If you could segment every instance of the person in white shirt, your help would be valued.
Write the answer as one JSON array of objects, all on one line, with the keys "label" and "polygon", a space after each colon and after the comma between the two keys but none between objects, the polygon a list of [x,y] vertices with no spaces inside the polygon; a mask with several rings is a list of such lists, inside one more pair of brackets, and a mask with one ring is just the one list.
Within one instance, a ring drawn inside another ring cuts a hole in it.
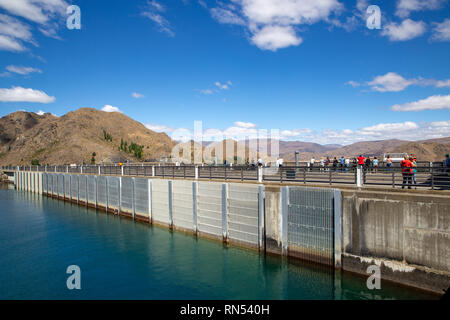
[{"label": "person in white shirt", "polygon": [[312,171],[315,161],[315,159],[313,158],[311,158],[310,163],[310,170]]}]

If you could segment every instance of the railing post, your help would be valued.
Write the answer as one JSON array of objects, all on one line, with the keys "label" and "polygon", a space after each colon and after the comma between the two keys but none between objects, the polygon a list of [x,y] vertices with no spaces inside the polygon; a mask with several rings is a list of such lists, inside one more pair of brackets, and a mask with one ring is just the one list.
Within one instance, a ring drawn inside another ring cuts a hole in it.
[{"label": "railing post", "polygon": [[195,179],[198,180],[199,178],[199,168],[196,164],[194,168]]},{"label": "railing post", "polygon": [[211,181],[212,177],[212,167],[210,164],[209,169],[209,178]]},{"label": "railing post", "polygon": [[155,167],[153,164],[152,169],[152,177],[155,177]]},{"label": "railing post", "polygon": [[243,167],[242,165],[241,167],[241,181],[243,181],[244,180]]},{"label": "railing post", "polygon": [[132,183],[131,189],[132,207],[132,215],[133,221],[135,218],[135,179],[134,177],[131,179]]},{"label": "railing post", "polygon": [[98,169],[98,175],[101,175],[101,167],[99,164]]},{"label": "railing post", "polygon": [[358,165],[356,169],[356,184],[358,188],[361,188],[362,186],[362,176],[361,172],[362,166],[360,165]]},{"label": "railing post", "polygon": [[332,172],[330,169],[329,174],[329,184],[332,185]]},{"label": "railing post", "polygon": [[83,165],[81,165],[80,168],[80,174],[83,174]]},{"label": "railing post", "polygon": [[122,165],[121,168],[121,174],[123,177],[124,173],[124,165]]},{"label": "railing post", "polygon": [[263,179],[263,170],[262,166],[258,166],[258,182],[261,183],[262,183]]}]

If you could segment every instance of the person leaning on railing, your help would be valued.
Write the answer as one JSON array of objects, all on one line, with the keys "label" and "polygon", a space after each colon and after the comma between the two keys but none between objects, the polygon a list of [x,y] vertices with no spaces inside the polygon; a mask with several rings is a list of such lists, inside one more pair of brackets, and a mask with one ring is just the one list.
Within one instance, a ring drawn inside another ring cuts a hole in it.
[{"label": "person leaning on railing", "polygon": [[446,154],[446,158],[444,163],[446,168],[446,173],[449,174],[450,172],[450,155],[448,154]]},{"label": "person leaning on railing", "polygon": [[408,189],[411,189],[412,177],[412,163],[405,155],[403,160],[399,163],[402,169],[402,173],[403,179],[402,188],[403,190],[406,184],[408,185]]}]

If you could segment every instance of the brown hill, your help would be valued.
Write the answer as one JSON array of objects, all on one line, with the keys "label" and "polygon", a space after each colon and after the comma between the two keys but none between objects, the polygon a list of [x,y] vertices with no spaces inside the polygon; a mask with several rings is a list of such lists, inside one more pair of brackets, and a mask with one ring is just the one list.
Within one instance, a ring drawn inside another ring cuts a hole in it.
[{"label": "brown hill", "polygon": [[440,139],[436,139],[421,141],[413,142],[409,142],[397,147],[393,148],[391,152],[404,152],[410,154],[408,155],[414,154],[418,160],[431,161],[443,161],[446,154],[450,153],[450,138],[444,138]]},{"label": "brown hill", "polygon": [[[118,112],[109,113],[89,108],[83,108],[68,113],[61,117],[57,117],[50,114],[45,114],[41,116],[31,112],[14,112],[0,119],[0,164],[4,165],[13,164],[30,164],[31,160],[36,159],[42,164],[51,164],[90,163],[93,152],[97,153],[95,159],[97,163],[104,161],[122,161],[126,159],[133,161],[140,161],[168,156],[175,143],[164,133],[157,133],[148,129],[142,124]],[[143,156],[139,159],[129,152],[119,151],[121,140],[127,141],[128,147],[132,142],[143,146]],[[104,131],[112,137],[112,141],[105,140]]]}]

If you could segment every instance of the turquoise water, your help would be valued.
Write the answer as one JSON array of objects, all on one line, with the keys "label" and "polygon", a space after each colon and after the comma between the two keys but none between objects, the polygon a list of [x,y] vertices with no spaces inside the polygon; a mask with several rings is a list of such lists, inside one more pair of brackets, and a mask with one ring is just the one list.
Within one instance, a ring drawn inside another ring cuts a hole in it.
[{"label": "turquoise water", "polygon": [[[197,239],[193,236],[129,220],[66,202],[20,191],[8,190],[3,186],[0,191],[0,299],[428,299],[437,297],[382,281],[382,290],[370,290],[366,288],[366,278],[350,274],[335,275],[326,269],[302,263],[289,263],[281,258],[261,255],[254,251],[226,246],[218,242],[202,239]],[[81,290],[68,290],[66,286],[66,268],[70,265],[78,265],[81,270]]]}]

